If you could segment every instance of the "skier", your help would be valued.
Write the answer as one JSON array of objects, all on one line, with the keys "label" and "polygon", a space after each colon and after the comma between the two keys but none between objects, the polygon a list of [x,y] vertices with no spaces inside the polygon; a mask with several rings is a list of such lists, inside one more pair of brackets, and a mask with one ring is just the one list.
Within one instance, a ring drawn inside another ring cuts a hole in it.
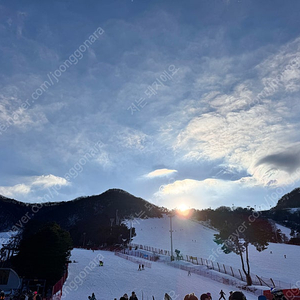
[{"label": "skier", "polygon": [[144,270],[144,264],[142,264],[142,270]]},{"label": "skier", "polygon": [[192,271],[188,270],[188,276],[191,276],[191,272]]},{"label": "skier", "polygon": [[131,296],[130,296],[129,300],[138,300],[138,299],[134,291],[133,291]]},{"label": "skier", "polygon": [[93,300],[97,300],[94,293],[92,293],[92,295],[90,299]]},{"label": "skier", "polygon": [[141,265],[139,264],[138,272],[139,271],[141,271]]},{"label": "skier", "polygon": [[223,298],[225,300],[227,299],[223,296],[226,295],[222,289],[219,294],[220,294],[220,296],[219,300],[221,300]]}]

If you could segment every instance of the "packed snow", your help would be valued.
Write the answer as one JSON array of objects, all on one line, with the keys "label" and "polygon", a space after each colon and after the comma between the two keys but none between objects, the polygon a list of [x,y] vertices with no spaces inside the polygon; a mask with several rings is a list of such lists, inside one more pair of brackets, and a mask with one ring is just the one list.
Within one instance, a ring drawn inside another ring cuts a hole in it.
[{"label": "packed snow", "polygon": [[[73,249],[69,266],[69,275],[64,285],[62,299],[71,300],[87,299],[94,292],[98,300],[120,298],[125,292],[130,296],[132,291],[135,291],[139,300],[163,299],[166,292],[174,299],[183,299],[186,294],[194,292],[199,298],[202,293],[210,292],[213,299],[218,299],[221,288],[226,294],[227,299],[230,290],[237,290],[236,286],[230,286],[200,275],[193,273],[189,277],[186,270],[181,270],[161,261],[151,263],[151,267],[138,272],[138,264],[117,256],[113,252],[96,250]],[[176,216],[172,218],[173,238],[173,250],[179,249],[184,256],[196,256],[200,258],[207,259],[237,268],[241,268],[240,258],[235,254],[220,254],[217,244],[213,242],[215,231],[204,224]],[[271,243],[266,251],[258,252],[250,246],[250,256],[251,272],[260,276],[286,282],[292,286],[300,282],[299,272],[300,268],[299,251],[299,246]],[[136,231],[136,235],[133,239],[133,244],[144,245],[165,250],[170,250],[170,218],[164,216],[163,218],[143,219],[137,219],[126,223],[129,227],[131,222]],[[255,294],[243,291],[248,300],[256,299],[259,292]],[[9,236],[5,233],[0,233],[0,240],[6,242]],[[104,261],[104,266],[99,267],[99,260]],[[191,263],[183,262],[192,266]]]},{"label": "packed snow", "polygon": [[[178,269],[159,262],[152,262],[151,268],[144,268],[146,269],[138,272],[138,264],[114,255],[114,252],[102,251],[96,251],[80,249],[73,249],[71,259],[77,262],[69,264],[69,275],[67,280],[64,285],[62,299],[71,300],[78,300],[87,299],[94,291],[97,300],[120,298],[125,292],[130,296],[134,290],[139,300],[153,300],[152,295],[156,299],[163,300],[165,292],[169,294],[173,299],[182,300],[187,293],[194,293],[199,298],[202,293],[210,292],[213,299],[218,299],[221,288],[228,296],[230,290],[234,290],[234,288],[195,274],[188,276],[187,271]],[[244,292],[248,300],[256,300],[257,296],[251,293]],[[99,260],[100,257],[103,261],[105,266],[101,267],[97,265],[93,267],[93,263]]]},{"label": "packed snow", "polygon": [[[180,250],[182,254],[195,256],[217,261],[216,262],[241,269],[240,257],[233,253],[228,254],[220,253],[222,251],[217,251],[220,247],[213,241],[216,231],[197,222],[174,216],[172,221],[173,235],[173,248]],[[293,284],[295,283],[295,279],[300,280],[299,274],[300,266],[299,254],[300,250],[300,246],[270,243],[267,250],[259,252],[251,245],[249,249],[249,253],[251,272],[259,276],[270,278]],[[162,249],[170,250],[170,218],[166,217],[163,218],[134,220],[132,226],[135,227],[136,235],[133,240],[133,243],[151,246]]]},{"label": "packed snow", "polygon": [[[185,270],[178,269],[161,262],[151,262],[152,266],[142,271],[138,271],[138,264],[114,255],[114,253],[105,251],[96,251],[80,249],[73,249],[71,259],[77,262],[69,264],[69,276],[63,288],[63,298],[68,300],[85,299],[94,292],[97,299],[119,299],[125,292],[130,296],[132,291],[135,291],[139,300],[151,300],[153,296],[157,299],[163,299],[165,293],[171,294],[172,300],[181,299],[188,293],[194,292],[199,298],[202,293],[210,292],[213,299],[219,299],[219,293],[222,288],[228,297],[230,290],[238,290],[235,286],[225,285],[221,283],[193,273],[190,277]],[[184,254],[210,259],[213,254],[217,262],[240,268],[240,260],[236,254],[218,254],[217,249],[218,245],[213,242],[214,235],[216,231],[201,224],[184,218],[174,217],[172,222],[173,228],[173,250],[178,249]],[[252,246],[250,252],[250,260],[252,272],[262,276],[284,281],[294,285],[299,279],[300,262],[298,257],[300,248],[296,246],[283,244],[270,244],[267,250],[258,253]],[[146,245],[170,251],[170,220],[167,216],[163,218],[134,220],[132,226],[136,228],[137,235],[133,238],[133,243]],[[243,291],[248,300],[257,299],[257,294]],[[104,261],[104,267],[98,266],[100,260]]]}]

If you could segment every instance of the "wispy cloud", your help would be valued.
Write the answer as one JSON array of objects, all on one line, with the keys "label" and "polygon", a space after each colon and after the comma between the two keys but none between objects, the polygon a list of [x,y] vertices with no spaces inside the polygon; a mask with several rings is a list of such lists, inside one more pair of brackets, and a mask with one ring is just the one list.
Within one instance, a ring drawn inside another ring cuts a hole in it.
[{"label": "wispy cloud", "polygon": [[[284,8],[276,2],[274,10],[266,9],[266,4],[259,2],[236,2],[225,0],[217,4],[201,0],[192,8],[175,0],[170,4],[152,2],[141,4],[117,0],[106,5],[94,1],[93,10],[79,2],[70,9],[67,4],[61,3],[59,9],[44,4],[38,7],[28,3],[24,5],[18,0],[19,8],[6,4],[1,6],[0,37],[5,42],[0,45],[0,140],[2,189],[8,195],[26,195],[21,199],[37,199],[45,189],[60,183],[64,188],[56,191],[57,199],[69,199],[74,196],[97,194],[113,186],[122,187],[130,192],[149,199],[156,191],[165,197],[184,195],[193,199],[196,207],[197,192],[204,199],[214,199],[215,203],[231,202],[233,198],[240,199],[244,193],[258,200],[267,189],[285,184],[292,175],[297,183],[295,168],[300,164],[297,149],[299,144],[300,40],[297,28],[299,3],[285,3]],[[144,94],[171,64],[179,69],[169,80],[165,80],[151,96]],[[86,49],[83,44],[100,25],[106,33]],[[130,103],[136,103],[145,96],[147,104],[138,113],[130,114],[128,110]],[[97,141],[103,141],[103,146],[86,160],[82,159]],[[109,17],[119,4],[124,8],[117,19]],[[62,174],[69,174],[71,169],[72,185],[64,185]],[[57,177],[23,177],[37,174],[57,174]],[[29,101],[36,90],[41,94],[33,104]],[[56,82],[45,88],[45,80]],[[226,199],[218,192],[218,188],[225,192]],[[50,18],[42,18],[44,10]]]},{"label": "wispy cloud", "polygon": [[172,174],[177,173],[177,170],[165,169],[158,169],[156,170],[151,172],[143,176],[145,178],[149,178],[149,179],[157,177],[163,177],[168,176]]}]

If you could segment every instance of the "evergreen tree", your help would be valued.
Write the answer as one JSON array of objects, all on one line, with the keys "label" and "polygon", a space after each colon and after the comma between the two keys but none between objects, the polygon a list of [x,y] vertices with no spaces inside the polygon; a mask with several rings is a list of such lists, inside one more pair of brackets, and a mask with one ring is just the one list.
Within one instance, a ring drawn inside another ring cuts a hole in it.
[{"label": "evergreen tree", "polygon": [[72,248],[72,241],[68,232],[64,230],[56,223],[50,223],[45,225],[35,226],[36,225],[33,221],[24,230],[22,239],[19,246],[19,253],[13,258],[12,263],[22,277],[31,278],[47,279],[47,285],[52,285],[58,281],[64,273],[66,266],[66,264],[70,256],[70,251]]}]

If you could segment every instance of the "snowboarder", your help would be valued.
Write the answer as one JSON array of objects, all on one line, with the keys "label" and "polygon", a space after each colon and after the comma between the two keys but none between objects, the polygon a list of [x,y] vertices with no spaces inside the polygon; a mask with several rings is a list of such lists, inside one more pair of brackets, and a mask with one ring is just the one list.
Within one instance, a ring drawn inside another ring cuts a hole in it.
[{"label": "snowboarder", "polygon": [[99,266],[103,266],[103,261],[100,260],[99,262]]},{"label": "snowboarder", "polygon": [[219,294],[220,294],[220,296],[219,300],[223,298],[225,300],[227,299],[223,296],[226,295],[222,289]]},{"label": "snowboarder", "polygon": [[134,291],[133,291],[131,296],[130,296],[129,300],[138,300],[138,299]]}]

